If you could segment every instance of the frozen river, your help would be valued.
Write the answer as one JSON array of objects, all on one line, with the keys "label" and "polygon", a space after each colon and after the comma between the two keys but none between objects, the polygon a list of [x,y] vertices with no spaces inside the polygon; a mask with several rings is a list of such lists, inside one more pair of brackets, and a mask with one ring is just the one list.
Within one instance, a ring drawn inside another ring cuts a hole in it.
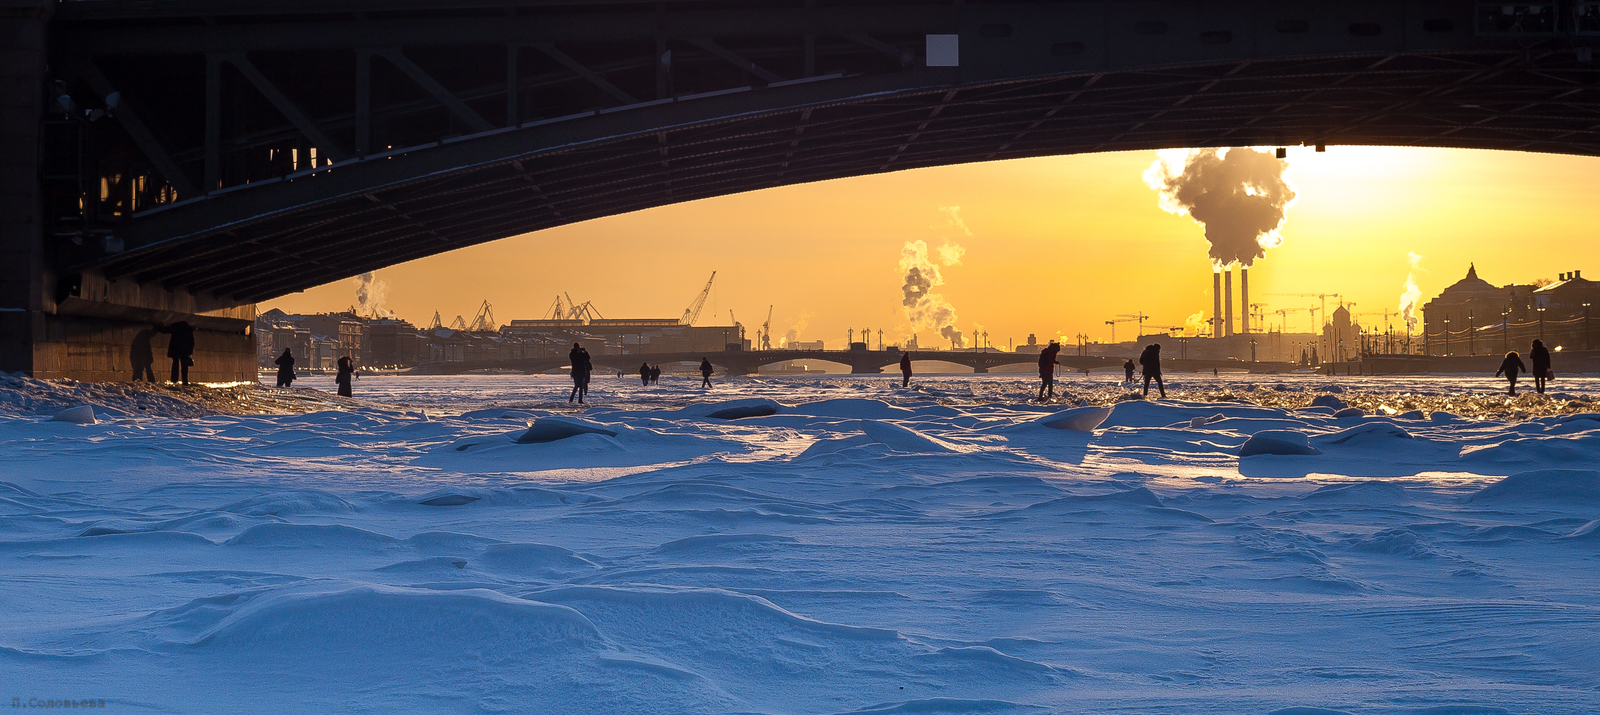
[{"label": "frozen river", "polygon": [[[1548,397],[1503,397],[1504,383],[1483,378],[1364,378],[1171,375],[1171,401],[1137,401],[1102,375],[1064,379],[1056,404],[1026,404],[1038,384],[1028,376],[926,376],[904,391],[896,375],[733,379],[702,392],[681,376],[644,388],[636,378],[597,377],[585,411],[566,403],[568,381],[547,376],[362,377],[353,403],[317,397],[332,409],[293,414],[144,417],[126,405],[104,404],[97,425],[49,422],[24,410],[0,418],[0,701],[93,700],[116,712],[715,713],[1246,713],[1447,715],[1600,712],[1600,403],[1600,379],[1560,379]],[[546,442],[516,442],[538,420],[537,434],[582,433]],[[331,390],[331,377],[299,382]]]}]

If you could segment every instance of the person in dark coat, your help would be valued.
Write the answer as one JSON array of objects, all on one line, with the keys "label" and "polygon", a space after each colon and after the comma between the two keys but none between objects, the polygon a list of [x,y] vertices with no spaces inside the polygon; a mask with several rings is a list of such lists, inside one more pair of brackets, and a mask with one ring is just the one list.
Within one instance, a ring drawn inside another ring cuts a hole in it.
[{"label": "person in dark coat", "polygon": [[592,361],[586,350],[578,343],[574,343],[573,347],[569,353],[569,358],[571,366],[571,377],[574,383],[572,391],[569,395],[569,404],[575,397],[579,404],[583,404],[583,398],[586,394],[592,368]]},{"label": "person in dark coat", "polygon": [[281,356],[276,359],[274,363],[278,366],[277,381],[277,387],[282,388],[286,388],[291,387],[291,383],[295,378],[294,368],[295,360],[291,353],[290,349],[286,347]]},{"label": "person in dark coat", "polygon": [[1514,397],[1518,373],[1528,371],[1527,367],[1520,359],[1519,355],[1515,350],[1507,353],[1500,367],[1494,375],[1499,378],[1503,373],[1509,382],[1508,394]]},{"label": "person in dark coat", "polygon": [[339,359],[337,365],[338,367],[335,379],[338,387],[337,392],[338,396],[348,397],[352,397],[352,383],[354,375],[353,360],[348,356],[344,356]]},{"label": "person in dark coat", "polygon": [[711,387],[710,378],[714,371],[714,367],[709,361],[709,359],[703,357],[699,370],[702,375],[702,388]]},{"label": "person in dark coat", "polygon": [[661,373],[661,369],[659,365],[654,365],[650,367],[650,383],[653,385],[658,384]]},{"label": "person in dark coat", "polygon": [[157,332],[170,334],[167,351],[167,356],[172,359],[171,376],[170,382],[188,385],[188,369],[194,365],[192,358],[195,348],[194,328],[185,321],[178,321],[168,326],[156,328]]},{"label": "person in dark coat", "polygon": [[899,363],[900,370],[903,376],[903,388],[909,386],[909,382],[913,374],[912,363],[909,353],[903,353]]},{"label": "person in dark coat", "polygon": [[1056,358],[1061,349],[1060,343],[1052,341],[1041,351],[1038,361],[1039,372],[1042,382],[1038,398],[1038,402],[1043,402],[1053,397],[1053,381],[1055,366],[1059,364]]},{"label": "person in dark coat", "polygon": [[650,383],[651,369],[649,363],[642,363],[639,369],[639,374],[643,386],[648,386]]},{"label": "person in dark coat", "polygon": [[1134,361],[1130,359],[1125,362],[1123,367],[1125,372],[1125,383],[1131,384],[1134,378],[1135,366]]},{"label": "person in dark coat", "polygon": [[1160,343],[1153,343],[1144,350],[1139,359],[1140,364],[1143,369],[1144,387],[1143,396],[1148,396],[1150,382],[1153,378],[1157,384],[1161,398],[1165,398],[1164,385],[1161,374],[1160,365]]},{"label": "person in dark coat", "polygon": [[133,381],[137,382],[141,379],[151,383],[155,382],[153,371],[154,356],[151,341],[156,333],[155,329],[145,329],[139,331],[134,337],[130,347],[130,360],[133,370]]},{"label": "person in dark coat", "polygon": [[1545,381],[1553,376],[1551,365],[1551,356],[1549,350],[1543,345],[1542,341],[1535,339],[1530,350],[1531,372],[1535,382],[1536,391],[1540,394],[1544,393]]}]

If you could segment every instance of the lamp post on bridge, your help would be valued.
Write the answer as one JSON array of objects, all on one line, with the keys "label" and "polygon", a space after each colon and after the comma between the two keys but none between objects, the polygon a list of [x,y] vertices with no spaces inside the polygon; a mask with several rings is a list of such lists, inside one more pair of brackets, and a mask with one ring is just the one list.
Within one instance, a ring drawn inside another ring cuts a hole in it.
[{"label": "lamp post on bridge", "polygon": [[1544,314],[1547,309],[1543,305],[1536,308],[1538,313],[1539,327],[1539,339],[1544,340]]},{"label": "lamp post on bridge", "polygon": [[1591,340],[1589,316],[1591,303],[1586,302],[1581,304],[1584,310],[1584,349],[1588,350],[1592,349],[1592,344]]},{"label": "lamp post on bridge", "polygon": [[1509,309],[1502,311],[1502,332],[1503,344],[1502,353],[1508,352],[1509,350],[1508,319],[1510,311]]},{"label": "lamp post on bridge", "polygon": [[1451,319],[1447,317],[1443,320],[1444,326],[1444,351],[1443,356],[1448,357],[1450,354],[1449,348],[1450,326]]}]

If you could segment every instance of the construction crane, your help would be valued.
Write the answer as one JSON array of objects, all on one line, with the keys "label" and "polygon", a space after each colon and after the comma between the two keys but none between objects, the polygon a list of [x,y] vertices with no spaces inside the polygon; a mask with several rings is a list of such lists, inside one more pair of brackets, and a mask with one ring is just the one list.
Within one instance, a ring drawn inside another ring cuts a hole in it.
[{"label": "construction crane", "polygon": [[[1309,297],[1318,298],[1321,302],[1321,313],[1323,321],[1327,322],[1326,299],[1330,297],[1335,298],[1342,298],[1342,294],[1332,293],[1315,294],[1307,293],[1292,293],[1290,294],[1266,294],[1270,297]],[[1315,323],[1315,316],[1312,321]]]},{"label": "construction crane", "polygon": [[442,329],[443,326],[439,312],[436,310],[433,316],[432,320],[427,329],[430,331]]},{"label": "construction crane", "polygon": [[710,292],[717,272],[713,271],[710,277],[702,290],[685,310],[679,322],[683,325],[693,325],[697,319]]},{"label": "construction crane", "polygon": [[734,326],[738,341],[742,344],[744,333],[744,327],[738,322],[734,316],[734,312],[730,307],[730,320]]},{"label": "construction crane", "polygon": [[486,300],[484,300],[467,330],[471,332],[494,332],[496,327],[491,304]]},{"label": "construction crane", "polygon": [[463,331],[467,330],[467,325],[465,320],[462,316],[458,314],[449,326],[451,330],[459,331]]},{"label": "construction crane", "polygon": [[1116,344],[1115,333],[1116,324],[1123,322],[1133,322],[1133,319],[1121,318],[1105,321],[1106,325],[1110,326],[1111,330],[1111,344]]},{"label": "construction crane", "polygon": [[1281,309],[1273,312],[1280,316],[1280,331],[1287,333],[1287,314],[1296,312],[1307,311],[1311,312],[1313,321],[1314,321],[1316,308],[1301,308]]},{"label": "construction crane", "polygon": [[769,313],[765,321],[762,325],[760,341],[762,350],[771,350],[770,339],[770,326],[774,306],[769,304]]},{"label": "construction crane", "polygon": [[1122,314],[1115,317],[1125,319],[1123,322],[1138,322],[1138,335],[1135,337],[1142,337],[1142,323],[1150,317],[1141,312],[1133,314]]},{"label": "construction crane", "polygon": [[[1251,314],[1254,316],[1255,326],[1266,328],[1266,321],[1264,313],[1261,309],[1267,307],[1268,304],[1262,303],[1251,303],[1249,306],[1251,310]],[[1247,328],[1247,332],[1256,329],[1248,323],[1250,319],[1247,315]]]},{"label": "construction crane", "polygon": [[569,295],[564,293],[567,299],[568,315],[568,319],[573,320],[582,320],[586,321],[604,318],[593,306],[591,301],[586,301],[581,304],[577,304]]}]

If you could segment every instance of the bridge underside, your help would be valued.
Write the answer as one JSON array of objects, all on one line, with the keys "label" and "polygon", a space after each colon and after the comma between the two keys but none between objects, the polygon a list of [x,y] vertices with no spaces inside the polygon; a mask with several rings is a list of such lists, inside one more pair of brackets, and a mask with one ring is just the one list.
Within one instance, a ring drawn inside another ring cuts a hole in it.
[{"label": "bridge underside", "polygon": [[[92,265],[109,276],[228,295],[239,302],[260,301],[384,266],[514,235],[645,208],[773,186],[984,160],[1158,148],[1319,144],[1450,147],[1600,154],[1600,106],[1591,88],[1594,71],[1576,63],[1569,71],[1530,62],[1524,52],[1476,54],[1356,56],[1224,63],[965,84],[952,72],[926,71],[922,87],[878,95],[875,78],[828,80],[782,93],[704,101],[722,109],[668,104],[646,116],[607,115],[585,119],[588,141],[564,141],[565,128],[534,128],[347,166],[233,199],[223,197],[150,215],[124,229],[124,240],[148,245]],[[1566,111],[1585,92],[1582,117]]]}]

